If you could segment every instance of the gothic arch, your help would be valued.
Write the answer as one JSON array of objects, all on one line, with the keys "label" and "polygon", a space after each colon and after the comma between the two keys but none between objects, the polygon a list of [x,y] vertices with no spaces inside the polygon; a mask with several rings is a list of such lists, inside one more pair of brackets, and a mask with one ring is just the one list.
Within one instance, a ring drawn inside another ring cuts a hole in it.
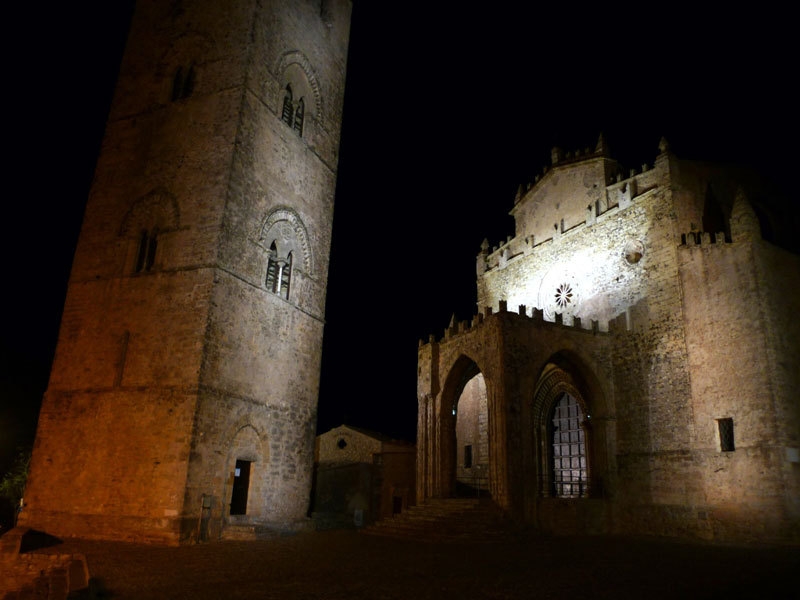
[{"label": "gothic arch", "polygon": [[323,121],[323,101],[318,80],[310,61],[302,52],[295,50],[283,52],[273,67],[273,74],[281,84],[281,94],[287,83],[292,85],[292,89],[296,91],[297,99],[303,96],[302,90],[306,87],[313,102],[306,102],[306,110],[319,121]]},{"label": "gothic arch", "polygon": [[[224,485],[221,494],[223,506],[223,515],[226,520],[236,517],[258,518],[263,507],[258,498],[263,496],[266,477],[269,467],[269,445],[265,435],[246,417],[242,417],[235,425],[228,430],[228,434],[223,438],[224,464],[222,465]],[[241,486],[241,481],[237,481],[240,465],[247,478],[247,485]],[[238,504],[238,510],[233,509]]]},{"label": "gothic arch", "polygon": [[[449,497],[457,494],[457,483],[459,470],[464,477],[463,448],[458,448],[457,429],[458,403],[465,389],[476,377],[481,376],[488,405],[489,390],[491,383],[475,360],[462,353],[455,359],[448,372],[441,393],[439,394],[436,419],[438,425],[435,430],[437,454],[435,465],[437,483],[434,488],[435,495]],[[489,462],[487,458],[486,467],[488,473],[486,482],[479,482],[480,488],[491,489],[488,479],[490,475]],[[491,453],[491,440],[487,439],[487,454]],[[487,437],[489,430],[487,409]]]},{"label": "gothic arch", "polygon": [[452,410],[457,402],[464,388],[469,381],[478,374],[483,372],[480,368],[475,360],[465,354],[461,354],[453,363],[449,370],[443,387],[441,396],[443,400],[441,410],[446,413],[448,409]]},{"label": "gothic arch", "polygon": [[280,259],[286,259],[292,254],[295,267],[312,277],[313,272],[313,258],[309,242],[308,232],[300,216],[292,209],[288,207],[278,207],[268,214],[261,226],[258,238],[258,243],[268,255],[274,242]]},{"label": "gothic arch", "polygon": [[[595,468],[595,441],[592,429],[592,411],[602,405],[601,394],[597,385],[592,385],[586,369],[576,357],[565,351],[552,355],[541,370],[535,386],[528,423],[532,454],[532,474],[535,478],[536,495],[540,497],[556,496],[567,497],[587,497],[596,494],[598,474]],[[571,410],[577,410],[573,421],[576,425],[569,439],[575,471],[582,473],[575,486],[567,485],[567,493],[559,486],[555,463],[563,458],[561,451],[555,447],[559,446],[559,432],[554,430],[557,419],[554,413],[557,404],[561,409],[561,404],[572,406]]]}]

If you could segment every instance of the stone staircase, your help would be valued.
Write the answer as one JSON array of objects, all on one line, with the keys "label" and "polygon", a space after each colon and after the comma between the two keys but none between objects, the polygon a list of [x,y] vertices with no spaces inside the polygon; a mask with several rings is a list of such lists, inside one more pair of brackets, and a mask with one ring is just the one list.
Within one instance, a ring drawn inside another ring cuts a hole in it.
[{"label": "stone staircase", "polygon": [[310,519],[307,519],[289,523],[255,523],[242,520],[229,522],[225,525],[221,533],[220,540],[225,541],[248,541],[268,539],[279,537],[291,536],[301,532],[314,531],[314,522]]},{"label": "stone staircase", "polygon": [[464,498],[438,499],[429,498],[423,504],[410,507],[404,512],[371,525],[360,530],[361,534],[402,538],[426,541],[496,541],[515,536],[520,530],[490,499]]}]

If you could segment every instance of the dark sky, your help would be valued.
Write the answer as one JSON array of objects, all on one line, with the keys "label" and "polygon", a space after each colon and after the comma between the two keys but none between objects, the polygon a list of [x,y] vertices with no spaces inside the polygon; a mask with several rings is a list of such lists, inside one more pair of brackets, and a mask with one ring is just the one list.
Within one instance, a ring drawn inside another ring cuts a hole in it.
[{"label": "dark sky", "polygon": [[[796,69],[788,16],[726,13],[710,14],[663,4],[585,13],[568,3],[562,9],[511,9],[502,4],[357,2],[354,8],[335,216],[319,414],[319,431],[347,422],[413,440],[416,422],[416,356],[418,339],[441,333],[454,312],[462,320],[475,313],[475,257],[485,236],[492,244],[514,231],[509,213],[517,184],[542,171],[554,144],[570,150],[592,146],[603,131],[613,155],[629,167],[653,162],[662,134],[678,156],[755,163],[788,186],[797,149]],[[12,182],[1,246],[4,255],[6,323],[0,334],[0,458],[18,444],[30,442],[55,343],[69,270],[127,29],[130,0],[15,9],[8,21],[18,40],[6,75],[8,180]]]}]

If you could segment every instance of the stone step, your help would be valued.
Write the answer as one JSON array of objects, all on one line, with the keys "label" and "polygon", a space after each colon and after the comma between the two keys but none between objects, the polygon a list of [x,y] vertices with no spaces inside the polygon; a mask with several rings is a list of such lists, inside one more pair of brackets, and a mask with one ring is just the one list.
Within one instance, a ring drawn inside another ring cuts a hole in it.
[{"label": "stone step", "polygon": [[251,525],[227,524],[223,529],[221,537],[222,540],[257,540],[256,526]]},{"label": "stone step", "polygon": [[418,539],[436,541],[468,539],[478,541],[485,541],[499,539],[508,535],[513,531],[512,525],[499,508],[489,501],[473,499],[433,499],[424,504],[415,506],[400,514],[380,521],[360,531],[365,534]]}]

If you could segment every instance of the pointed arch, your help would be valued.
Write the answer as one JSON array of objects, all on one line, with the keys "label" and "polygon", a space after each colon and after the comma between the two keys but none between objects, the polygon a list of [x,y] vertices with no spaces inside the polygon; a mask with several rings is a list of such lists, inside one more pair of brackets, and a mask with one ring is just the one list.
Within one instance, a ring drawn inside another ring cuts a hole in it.
[{"label": "pointed arch", "polygon": [[[490,451],[488,397],[490,384],[475,360],[462,353],[453,363],[449,370],[439,397],[436,419],[438,424],[434,445],[437,454],[434,463],[434,484],[432,492],[435,496],[449,497],[464,493],[477,493],[490,490],[490,476],[489,457]],[[471,420],[461,431],[461,440],[458,429],[459,417]],[[472,453],[473,464],[469,467],[464,466],[468,453]],[[482,409],[483,423],[477,423]],[[472,446],[470,451],[465,446]],[[479,436],[482,429],[483,437]]]},{"label": "pointed arch", "polygon": [[579,498],[594,495],[597,475],[594,471],[594,458],[591,403],[592,389],[587,383],[581,367],[574,358],[563,352],[552,356],[543,367],[536,384],[532,401],[531,420],[537,495],[541,497]]},{"label": "pointed arch", "polygon": [[[225,438],[227,453],[224,466],[224,476],[225,486],[222,492],[223,503],[227,506],[226,514],[228,518],[240,517],[259,517],[251,499],[261,497],[263,490],[263,484],[269,461],[269,446],[264,435],[248,418],[244,417],[228,430],[228,434]],[[261,504],[256,501],[255,507]]]}]

